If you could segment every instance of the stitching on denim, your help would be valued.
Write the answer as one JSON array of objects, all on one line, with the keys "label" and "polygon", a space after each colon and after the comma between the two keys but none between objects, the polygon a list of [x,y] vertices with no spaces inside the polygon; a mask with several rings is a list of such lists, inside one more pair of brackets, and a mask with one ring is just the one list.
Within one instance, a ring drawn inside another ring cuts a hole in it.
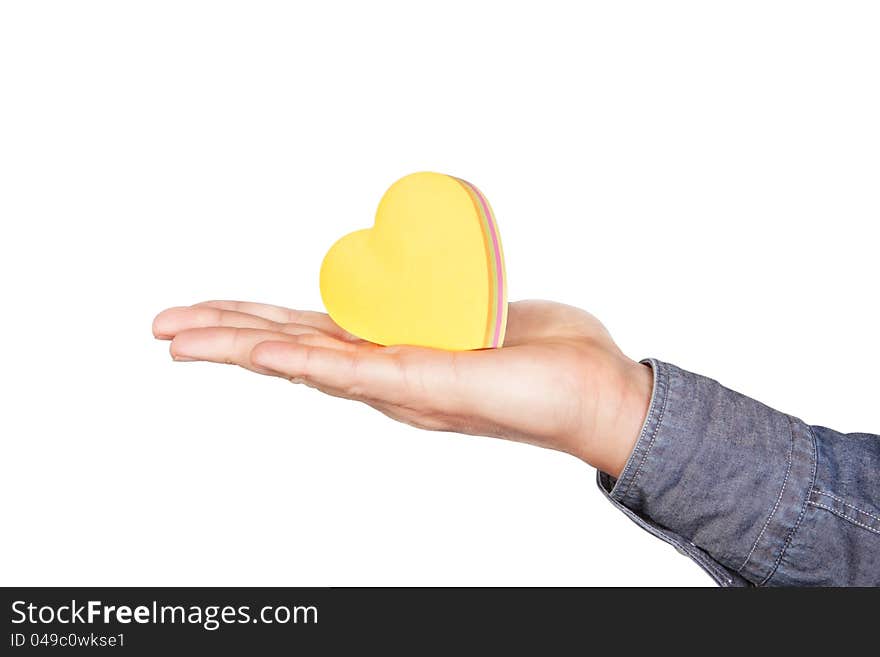
[{"label": "stitching on denim", "polygon": [[[625,489],[622,493],[622,497],[625,497],[628,492],[631,485],[635,484],[655,442],[657,434],[662,423],[667,404],[670,385],[668,373],[664,373],[664,390],[663,399],[657,422],[652,433],[649,443],[635,473]],[[658,373],[658,381],[659,379],[659,371]]]},{"label": "stitching on denim", "polygon": [[789,453],[787,467],[779,494],[758,536],[752,546],[745,560],[736,572],[741,572],[749,562],[756,548],[767,529],[779,506],[783,496],[792,468],[794,448],[794,439],[793,430],[789,419],[790,452]]},{"label": "stitching on denim", "polygon": [[685,555],[689,557],[699,565],[716,580],[719,585],[723,582],[729,585],[733,583],[733,580],[725,569],[701,548],[691,541],[674,539],[668,534],[661,529],[658,529],[658,535],[674,547],[681,550]]},{"label": "stitching on denim", "polygon": [[680,546],[683,552],[692,559],[716,580],[716,583],[721,584],[722,581],[727,584],[732,584],[732,579],[710,560],[693,551],[687,550],[684,546]]},{"label": "stitching on denim", "polygon": [[700,548],[691,542],[689,546],[695,548],[691,550],[685,541],[679,540],[659,526],[642,518],[630,509],[614,499],[603,489],[604,493],[616,508],[620,510],[638,526],[652,535],[662,540],[676,549],[681,551],[696,563],[720,585],[722,581],[728,585],[732,584],[733,580],[722,567],[715,562],[711,557],[706,555]]},{"label": "stitching on denim", "polygon": [[880,535],[880,530],[867,525],[847,516],[833,508],[817,502],[810,501],[809,504],[812,506],[828,510],[830,512],[837,517],[838,517],[865,529],[873,533]]},{"label": "stitching on denim", "polygon": [[722,579],[728,585],[733,583],[733,580],[722,567],[717,564],[711,557],[704,556],[701,548],[692,543],[690,544],[695,550],[689,550],[686,546],[682,546],[683,551],[691,558],[699,564],[706,570],[715,576],[717,582],[721,583]]},{"label": "stitching on denim", "polygon": [[823,495],[829,497],[850,508],[860,513],[880,522],[880,517],[877,516],[860,508],[853,505],[834,495],[823,491],[817,490],[812,491],[819,495]]},{"label": "stitching on denim", "polygon": [[[789,532],[778,556],[770,573],[760,582],[759,586],[764,586],[773,576],[777,570],[789,546],[805,515],[810,502],[810,497],[814,489],[817,475],[818,465],[818,447],[815,435],[811,426],[805,424],[809,433],[812,449],[812,468],[810,484],[803,502],[800,514],[796,522]],[[790,427],[792,426],[792,417],[788,416]]]}]

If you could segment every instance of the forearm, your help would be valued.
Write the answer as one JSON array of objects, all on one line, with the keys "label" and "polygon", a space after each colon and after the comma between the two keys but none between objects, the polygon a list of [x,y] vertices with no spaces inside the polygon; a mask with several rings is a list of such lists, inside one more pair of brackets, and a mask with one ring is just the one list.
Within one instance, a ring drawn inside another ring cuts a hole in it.
[{"label": "forearm", "polygon": [[651,402],[654,382],[652,369],[646,364],[633,361],[620,354],[615,357],[613,365],[606,365],[606,369],[612,370],[604,376],[602,388],[608,392],[593,395],[593,407],[581,414],[591,419],[582,426],[584,436],[572,441],[571,453],[604,472],[616,477],[620,475],[637,442]]},{"label": "forearm", "polygon": [[696,559],[720,584],[779,584],[880,585],[880,485],[875,474],[880,470],[880,438],[866,434],[845,435],[815,427],[726,388],[712,380],[653,360],[654,383],[649,409],[631,453],[618,475],[601,473],[599,483],[609,497],[641,525]]}]

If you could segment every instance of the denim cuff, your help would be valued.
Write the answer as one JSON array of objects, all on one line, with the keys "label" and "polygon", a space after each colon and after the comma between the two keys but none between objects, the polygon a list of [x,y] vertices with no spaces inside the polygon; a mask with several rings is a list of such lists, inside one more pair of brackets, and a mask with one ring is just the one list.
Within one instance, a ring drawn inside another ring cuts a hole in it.
[{"label": "denim cuff", "polygon": [[648,413],[634,449],[618,479],[598,472],[598,485],[605,495],[637,524],[693,559],[721,586],[763,585],[772,577],[803,518],[816,474],[816,447],[810,428],[805,423],[727,388],[713,380],[651,358],[643,362],[651,366],[655,383]]}]

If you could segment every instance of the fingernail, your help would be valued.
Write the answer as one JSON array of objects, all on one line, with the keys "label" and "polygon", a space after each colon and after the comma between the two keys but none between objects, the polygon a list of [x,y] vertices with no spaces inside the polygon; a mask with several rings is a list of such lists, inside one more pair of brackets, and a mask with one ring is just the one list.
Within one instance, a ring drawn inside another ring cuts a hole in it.
[{"label": "fingernail", "polygon": [[186,356],[178,355],[172,355],[172,357],[174,361],[183,362],[192,362],[198,359],[192,358]]}]

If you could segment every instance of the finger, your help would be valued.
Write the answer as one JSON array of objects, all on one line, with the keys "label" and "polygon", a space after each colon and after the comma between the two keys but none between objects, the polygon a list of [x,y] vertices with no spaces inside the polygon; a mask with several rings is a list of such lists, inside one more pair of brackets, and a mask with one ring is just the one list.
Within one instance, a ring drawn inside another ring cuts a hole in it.
[{"label": "finger", "polygon": [[[340,349],[334,346],[316,346],[297,341],[262,341],[256,345],[250,355],[250,360],[255,366],[270,370],[295,381],[303,381],[318,388],[338,391],[338,395],[353,399],[376,399],[398,404],[406,400],[409,394],[406,376],[397,359],[378,350],[363,345],[349,345],[353,348]],[[310,336],[307,341],[316,339]]]},{"label": "finger", "polygon": [[319,332],[315,329],[309,329],[315,332],[309,333],[303,333],[297,336],[296,344],[307,346],[326,348],[352,352],[361,349],[379,349],[378,345],[374,345],[371,343],[366,343],[362,345],[338,339],[321,332]]},{"label": "finger", "polygon": [[175,360],[192,361],[196,360],[228,364],[235,364],[265,374],[275,374],[254,364],[251,360],[250,355],[255,346],[263,341],[270,340],[276,342],[294,342],[297,336],[278,332],[256,329],[221,327],[192,328],[178,333],[171,342],[170,353]]},{"label": "finger", "polygon": [[282,324],[250,314],[233,311],[201,306],[171,308],[164,311],[157,316],[153,324],[153,331],[155,336],[160,339],[171,339],[179,332],[195,328],[214,327],[247,328],[259,329],[291,334],[295,335],[321,332],[317,328],[300,324]]},{"label": "finger", "polygon": [[155,337],[165,339],[173,338],[179,332],[195,328],[218,326],[222,326],[238,328],[253,328],[267,330],[282,331],[284,325],[264,318],[240,312],[209,307],[177,307],[166,309],[156,316],[153,323],[153,333]]},{"label": "finger", "polygon": [[486,376],[492,369],[486,352],[455,352],[415,347],[380,347],[373,345],[348,345],[322,336],[308,335],[286,342],[263,341],[256,346],[250,357],[255,366],[279,372],[283,376],[317,387],[341,391],[339,396],[406,407],[430,413],[478,413],[486,401]]},{"label": "finger", "polygon": [[[394,405],[379,399],[369,394],[360,398],[353,395],[351,387],[340,387],[339,380],[333,386],[321,379],[314,377],[307,378],[295,376],[287,376],[293,383],[302,383],[330,396],[347,399],[360,400],[393,419],[426,429],[449,429],[449,423],[440,418],[429,417],[423,419],[416,410]],[[290,343],[303,347],[316,347],[347,352],[356,352],[361,349],[381,350],[383,348],[367,342],[364,347],[333,338],[322,333],[300,334]],[[264,369],[259,363],[259,355],[256,360],[251,354],[252,366]],[[266,343],[260,342],[255,349]],[[270,373],[279,374],[270,370]]]},{"label": "finger", "polygon": [[338,326],[327,314],[313,311],[291,309],[273,305],[250,302],[217,300],[202,302],[193,307],[209,307],[246,313],[278,323],[293,323],[311,326],[343,340],[358,341],[359,339]]}]

